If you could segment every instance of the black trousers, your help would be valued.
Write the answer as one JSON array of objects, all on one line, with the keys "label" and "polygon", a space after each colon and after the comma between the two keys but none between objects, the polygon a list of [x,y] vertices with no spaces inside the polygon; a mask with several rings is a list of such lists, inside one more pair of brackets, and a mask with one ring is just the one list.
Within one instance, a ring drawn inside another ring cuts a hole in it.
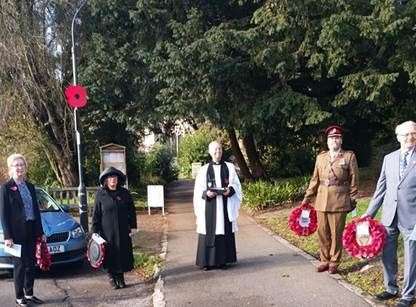
[{"label": "black trousers", "polygon": [[25,295],[29,296],[33,295],[33,290],[35,270],[35,251],[36,239],[34,229],[34,221],[26,221],[26,240],[23,242],[14,242],[22,245],[21,257],[13,257],[14,261],[14,283],[16,298],[21,300]]}]

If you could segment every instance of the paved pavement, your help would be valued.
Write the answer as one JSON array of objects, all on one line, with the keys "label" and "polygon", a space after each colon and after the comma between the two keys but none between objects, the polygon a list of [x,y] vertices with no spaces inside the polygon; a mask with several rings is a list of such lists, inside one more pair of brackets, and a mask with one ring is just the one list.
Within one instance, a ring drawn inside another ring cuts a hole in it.
[{"label": "paved pavement", "polygon": [[167,264],[162,276],[164,280],[164,295],[167,306],[319,306],[370,306],[367,302],[341,285],[326,273],[315,273],[315,268],[311,262],[267,233],[250,218],[244,215],[239,217],[239,231],[236,237],[237,241],[238,264],[227,270],[200,271],[194,264],[195,260],[197,237],[195,230],[195,220],[192,209],[192,195],[193,183],[189,181],[182,181],[171,185],[168,195],[168,239]]},{"label": "paved pavement", "polygon": [[[73,265],[57,267],[48,272],[38,272],[34,286],[35,295],[44,300],[45,302],[44,306],[92,307],[99,306],[103,307],[122,306],[128,307],[135,306],[152,306],[153,283],[149,283],[141,282],[138,277],[134,272],[130,272],[125,275],[126,279],[127,287],[123,289],[114,290],[110,286],[105,272],[98,270],[93,270],[87,263],[82,266],[77,266]],[[13,285],[13,280],[5,274],[0,274],[0,307],[10,307],[15,306],[14,299],[15,297]]]}]

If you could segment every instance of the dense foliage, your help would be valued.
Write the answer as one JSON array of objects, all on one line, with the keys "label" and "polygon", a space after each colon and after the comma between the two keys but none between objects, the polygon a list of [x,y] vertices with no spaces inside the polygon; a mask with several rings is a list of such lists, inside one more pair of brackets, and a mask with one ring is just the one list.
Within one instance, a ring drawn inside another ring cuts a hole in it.
[{"label": "dense foliage", "polygon": [[[347,148],[356,150],[361,166],[369,163],[372,152],[368,145],[375,138],[380,144],[392,137],[394,125],[415,115],[412,105],[414,93],[414,55],[409,48],[415,40],[412,28],[415,22],[415,4],[387,0],[370,2],[354,1],[227,1],[217,2],[195,1],[130,1],[125,6],[114,0],[107,0],[105,5],[92,1],[91,12],[95,25],[89,41],[84,73],[94,84],[106,84],[106,91],[98,90],[95,95],[106,97],[109,88],[115,88],[110,94],[116,96],[111,105],[105,103],[107,111],[116,110],[118,118],[133,126],[151,118],[165,124],[176,118],[184,119],[196,126],[209,121],[228,133],[231,147],[244,177],[250,178],[266,176],[273,177],[300,175],[310,171],[317,151],[323,147],[319,135],[325,126],[336,121],[347,128],[345,143]],[[105,64],[106,74],[97,80],[94,71],[101,71]],[[114,30],[108,34],[99,24],[103,23]],[[130,111],[119,115],[121,105]],[[131,112],[140,112],[140,117],[130,117]],[[110,10],[118,10],[117,14],[107,15]],[[121,35],[119,29],[132,29]],[[121,23],[119,16],[129,17]],[[183,171],[189,173],[189,163]],[[121,101],[113,108],[115,101]]]},{"label": "dense foliage", "polygon": [[[253,178],[298,176],[311,172],[314,157],[325,145],[320,137],[327,124],[338,123],[347,128],[344,143],[345,147],[356,151],[360,166],[368,165],[374,155],[373,148],[394,140],[394,126],[402,121],[415,118],[416,61],[415,44],[416,5],[415,1],[297,0],[290,1],[268,0],[188,1],[168,0],[90,0],[82,10],[76,28],[79,81],[87,86],[89,91],[89,106],[81,115],[85,133],[85,156],[93,158],[87,167],[97,166],[97,146],[120,140],[131,154],[135,155],[145,128],[165,136],[171,135],[177,120],[186,121],[195,129],[209,122],[226,133],[234,156],[244,178]],[[80,1],[70,4],[65,1],[33,0],[29,1],[7,1],[0,11],[3,30],[0,35],[0,87],[1,128],[25,113],[29,118],[0,137],[0,147],[15,151],[21,150],[15,135],[33,129],[33,137],[24,137],[25,152],[36,152],[36,156],[45,155],[57,181],[63,184],[75,181],[75,164],[70,115],[63,102],[62,90],[70,80],[71,75],[69,23]],[[96,171],[89,171],[88,179],[96,177]],[[9,100],[13,101],[15,108],[10,108]]]}]

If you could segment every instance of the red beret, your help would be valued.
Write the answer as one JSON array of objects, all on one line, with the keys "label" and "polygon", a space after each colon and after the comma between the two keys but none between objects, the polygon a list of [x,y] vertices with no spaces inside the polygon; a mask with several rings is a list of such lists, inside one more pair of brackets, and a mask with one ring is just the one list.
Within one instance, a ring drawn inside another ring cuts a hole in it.
[{"label": "red beret", "polygon": [[336,125],[332,125],[327,128],[326,127],[325,134],[328,136],[326,137],[335,136],[342,136],[343,130],[340,126]]}]

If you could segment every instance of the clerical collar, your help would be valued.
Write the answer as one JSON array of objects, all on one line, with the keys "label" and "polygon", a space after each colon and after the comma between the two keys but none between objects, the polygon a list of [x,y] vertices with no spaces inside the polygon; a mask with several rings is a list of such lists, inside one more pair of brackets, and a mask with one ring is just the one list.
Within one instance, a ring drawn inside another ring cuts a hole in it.
[{"label": "clerical collar", "polygon": [[215,162],[217,161],[213,161],[211,162],[215,165],[220,165],[221,163],[221,161]]}]

